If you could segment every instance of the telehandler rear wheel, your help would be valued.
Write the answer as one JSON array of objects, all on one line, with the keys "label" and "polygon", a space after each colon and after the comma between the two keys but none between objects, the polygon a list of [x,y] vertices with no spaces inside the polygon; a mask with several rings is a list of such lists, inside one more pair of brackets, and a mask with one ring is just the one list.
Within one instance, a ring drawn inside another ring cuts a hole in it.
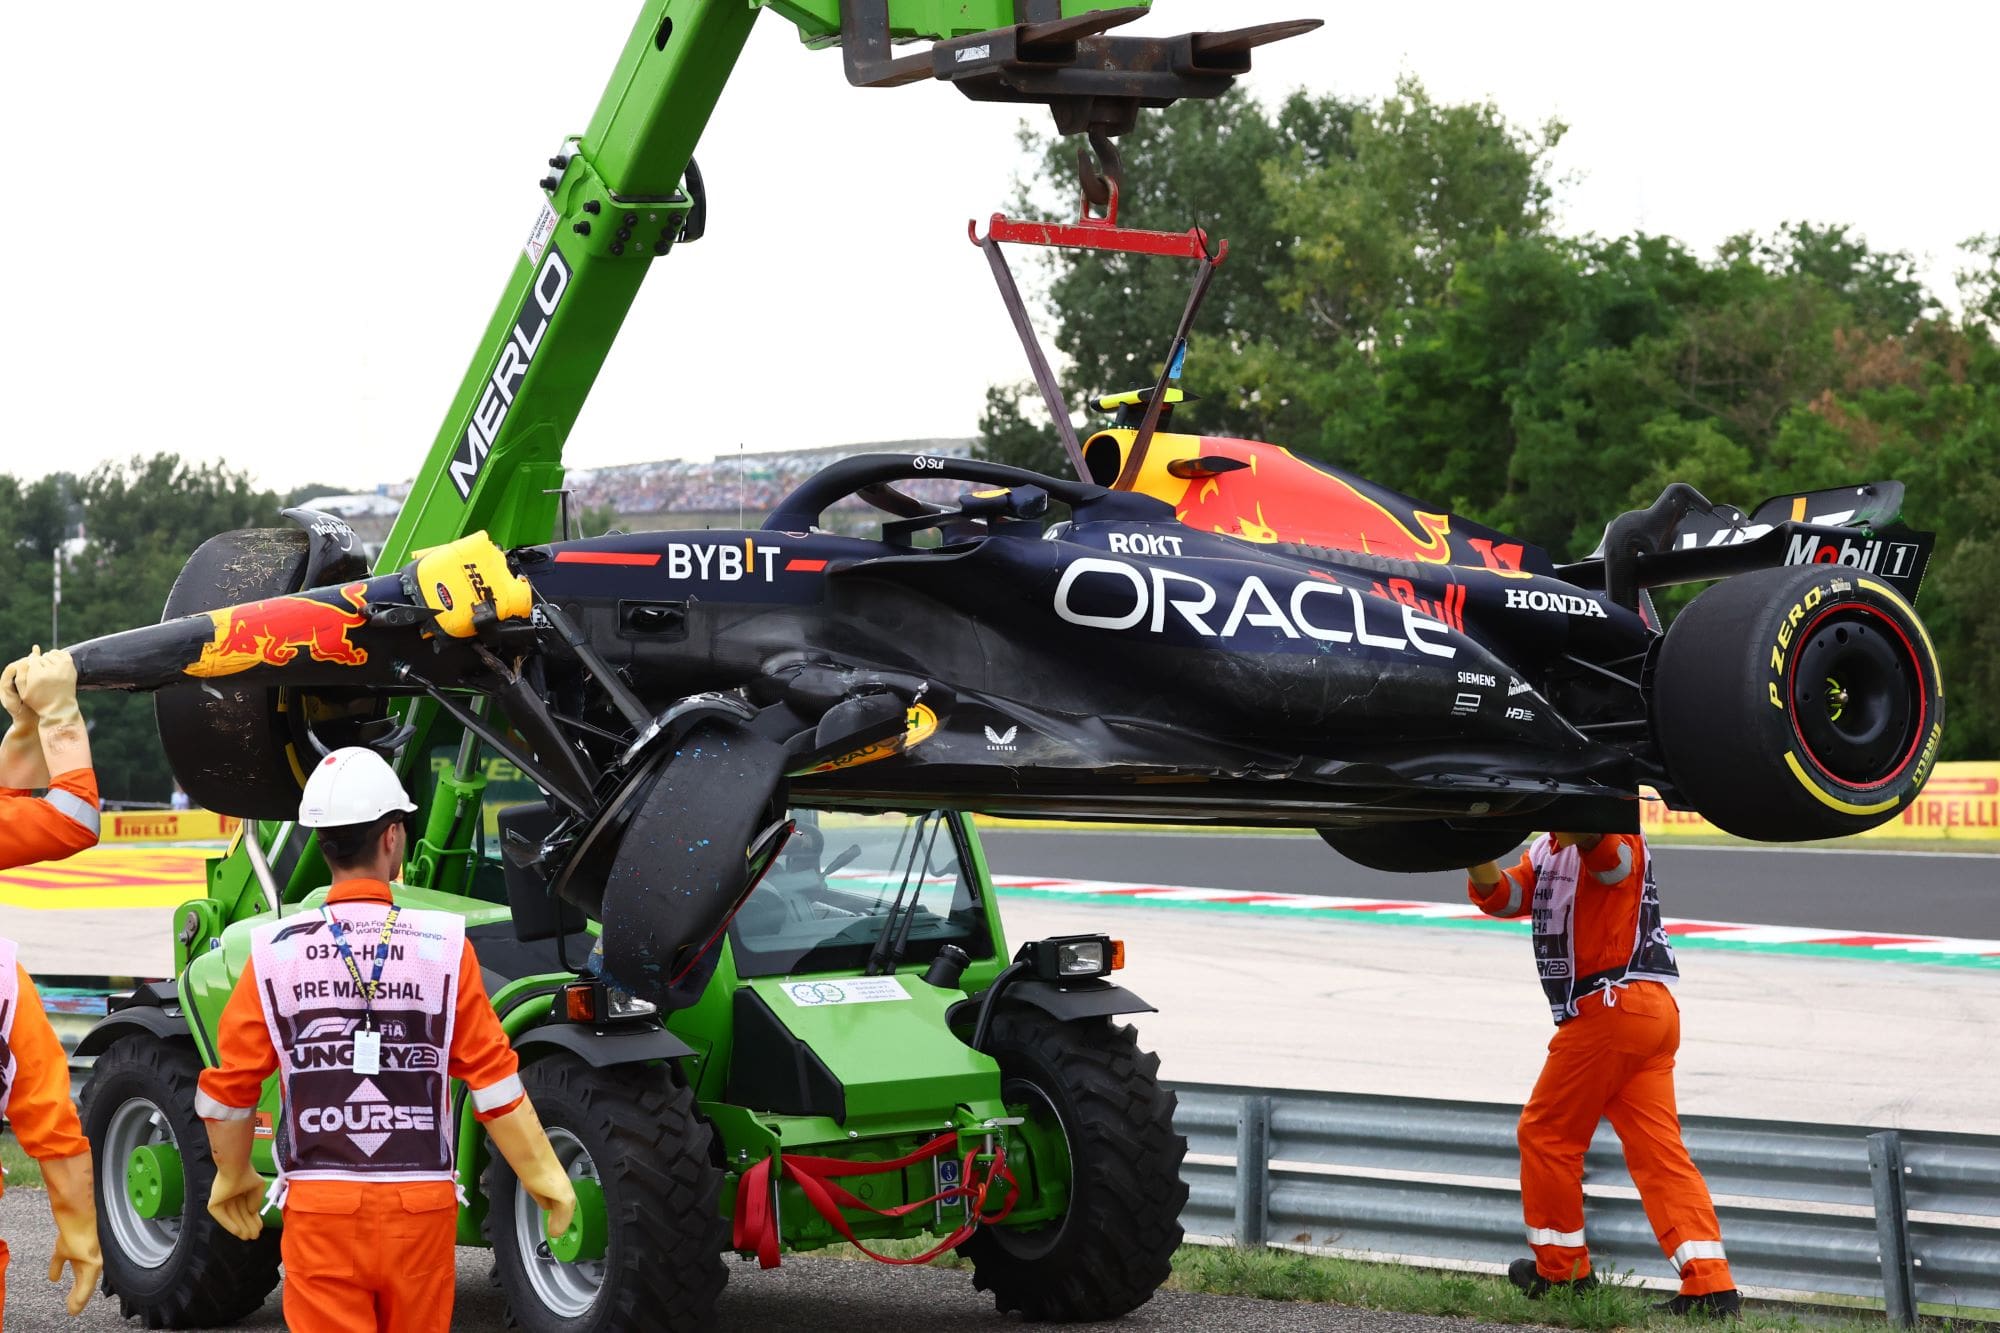
[{"label": "telehandler rear wheel", "polygon": [[646,1330],[694,1331],[711,1327],[726,1275],[722,1255],[729,1238],[717,1204],[723,1174],[711,1159],[712,1130],[696,1111],[693,1093],[666,1066],[638,1065],[596,1068],[566,1054],[538,1060],[520,1070],[522,1083],[579,1196],[578,1223],[553,1243],[544,1234],[545,1216],[519,1187],[513,1171],[496,1153],[482,1180],[488,1207],[486,1224],[511,1325],[536,1333],[639,1333]]},{"label": "telehandler rear wheel", "polygon": [[[1067,1154],[1068,1205],[1060,1219],[1031,1227],[983,1226],[957,1248],[974,1266],[974,1288],[992,1292],[997,1309],[1037,1321],[1086,1321],[1116,1318],[1144,1304],[1169,1276],[1171,1258],[1184,1236],[1178,1220],[1189,1193],[1179,1174],[1187,1140],[1173,1130],[1174,1093],[1158,1084],[1158,1057],[1139,1048],[1133,1028],[1101,1018],[1063,1023],[1034,1008],[1004,1004],[996,1011],[985,1049],[999,1062],[1008,1113],[1026,1117],[1024,1132]],[[1036,1170],[1045,1169],[1044,1154],[1037,1153]]]}]

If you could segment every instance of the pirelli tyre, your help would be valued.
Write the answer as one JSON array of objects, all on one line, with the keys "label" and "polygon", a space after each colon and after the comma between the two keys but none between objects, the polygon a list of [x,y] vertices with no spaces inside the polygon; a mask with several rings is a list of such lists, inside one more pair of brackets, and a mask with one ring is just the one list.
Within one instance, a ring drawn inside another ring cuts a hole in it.
[{"label": "pirelli tyre", "polygon": [[972,1263],[974,1288],[992,1293],[997,1310],[1041,1323],[1115,1319],[1143,1305],[1166,1280],[1183,1233],[1179,1218],[1189,1193],[1179,1174],[1187,1140],[1173,1129],[1174,1093],[1158,1083],[1158,1056],[1140,1049],[1133,1028],[1102,1018],[1063,1022],[1028,1006],[1003,1004],[996,1012],[985,1049],[998,1061],[1008,1113],[1023,1117],[1022,1135],[1035,1147],[1033,1170],[1067,1175],[1067,1205],[1060,1217],[1030,1227],[983,1226],[957,1248]]},{"label": "pirelli tyre", "polygon": [[1518,831],[1483,829],[1474,824],[1462,828],[1441,820],[1422,820],[1343,828],[1321,828],[1317,832],[1328,845],[1348,859],[1367,868],[1394,873],[1426,873],[1458,869],[1500,859],[1525,840]]},{"label": "pirelli tyre", "polygon": [[1933,769],[1943,734],[1943,693],[1935,652],[1915,611],[1887,583],[1845,566],[1764,569],[1723,581],[1699,595],[1670,625],[1652,680],[1655,727],[1670,778],[1686,801],[1716,826],[1743,837],[1768,841],[1810,840],[1856,833],[1889,820],[1913,801]]},{"label": "pirelli tyre", "polygon": [[[306,763],[299,756],[300,731],[294,724],[300,703],[288,689],[235,685],[225,678],[159,690],[155,696],[156,719],[164,752],[178,782],[197,806],[242,818],[289,820],[296,817]],[[309,555],[309,537],[302,529],[233,530],[208,539],[190,556],[169,593],[161,615],[163,621],[300,590]]]},{"label": "pirelli tyre", "polygon": [[193,1109],[200,1062],[191,1044],[135,1034],[115,1042],[97,1058],[81,1099],[81,1124],[93,1151],[104,1289],[116,1298],[122,1316],[149,1328],[208,1328],[229,1325],[261,1307],[280,1279],[280,1231],[270,1226],[255,1242],[241,1242],[222,1229],[205,1209],[214,1174],[205,1128]]},{"label": "pirelli tyre", "polygon": [[496,1153],[483,1176],[487,1232],[511,1327],[542,1333],[691,1333],[713,1327],[726,1275],[722,1257],[729,1237],[718,1203],[722,1180],[711,1127],[698,1115],[692,1091],[664,1064],[596,1068],[568,1055],[553,1055],[523,1067],[521,1081],[579,1196],[579,1223],[560,1248],[543,1236],[544,1216],[520,1188],[511,1168]]}]

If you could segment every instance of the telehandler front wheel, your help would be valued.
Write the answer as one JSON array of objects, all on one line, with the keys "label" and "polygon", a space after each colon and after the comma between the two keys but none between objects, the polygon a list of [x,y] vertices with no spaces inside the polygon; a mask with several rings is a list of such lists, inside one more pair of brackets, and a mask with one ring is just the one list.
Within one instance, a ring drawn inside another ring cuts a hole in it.
[{"label": "telehandler front wheel", "polygon": [[280,1279],[280,1231],[270,1225],[255,1242],[241,1242],[224,1231],[205,1209],[214,1173],[205,1129],[193,1108],[200,1062],[191,1045],[136,1034],[113,1043],[97,1060],[81,1100],[81,1121],[95,1160],[95,1185],[105,1289],[117,1297],[121,1314],[147,1328],[207,1328],[230,1324],[259,1308]]},{"label": "telehandler front wheel", "polygon": [[983,1226],[957,1248],[974,1265],[973,1286],[992,1293],[997,1309],[1037,1321],[1090,1321],[1116,1318],[1144,1304],[1169,1276],[1171,1257],[1184,1238],[1179,1218],[1189,1192],[1179,1175],[1187,1140],[1173,1130],[1174,1094],[1158,1083],[1158,1057],[1139,1048],[1133,1028],[1100,1018],[1064,1023],[1027,1006],[1003,1004],[996,1012],[985,1049],[999,1062],[1008,1114],[1024,1116],[1023,1134],[1038,1145],[1034,1170],[1067,1167],[1067,1207],[1059,1218],[1030,1227]]},{"label": "telehandler front wheel", "polygon": [[507,1162],[495,1154],[482,1179],[488,1210],[486,1224],[511,1325],[535,1333],[631,1333],[709,1329],[726,1276],[721,1255],[729,1239],[717,1203],[723,1174],[711,1159],[712,1129],[697,1115],[693,1093],[664,1066],[641,1065],[595,1068],[571,1056],[556,1054],[523,1067],[521,1081],[578,1194],[578,1221],[553,1242],[545,1234],[545,1216],[522,1189]]}]

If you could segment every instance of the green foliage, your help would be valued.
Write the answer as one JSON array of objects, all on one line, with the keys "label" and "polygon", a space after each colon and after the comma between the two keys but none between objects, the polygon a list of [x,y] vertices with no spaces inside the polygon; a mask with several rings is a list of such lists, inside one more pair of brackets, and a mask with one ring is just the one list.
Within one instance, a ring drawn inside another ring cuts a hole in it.
[{"label": "green foliage", "polygon": [[[1199,219],[1232,244],[1193,340],[1186,381],[1204,399],[1176,417],[1182,429],[1270,438],[1540,544],[1562,559],[1587,555],[1618,511],[1645,505],[1676,479],[1745,509],[1773,494],[1893,477],[1907,484],[1906,522],[1939,535],[1922,607],[1942,659],[1950,708],[1946,758],[2000,755],[2000,588],[1992,546],[2000,519],[2000,234],[1967,240],[1956,318],[1918,281],[1910,255],[1874,249],[1847,226],[1788,223],[1769,236],[1738,235],[1706,259],[1666,236],[1570,237],[1556,233],[1549,154],[1565,127],[1518,128],[1490,104],[1440,105],[1408,79],[1378,105],[1296,94],[1272,112],[1241,95],[1172,107],[1126,138],[1126,223],[1180,229]],[[1164,261],[1060,253],[1048,282],[1069,399],[1150,382],[1185,297],[1184,273]],[[1022,412],[1023,388],[991,390],[981,432],[989,456],[1067,471]],[[1037,153],[1034,197],[1074,197],[1074,164],[1054,148]]]},{"label": "green foliage", "polygon": [[[29,484],[0,474],[0,531],[12,539],[0,546],[0,659],[12,659],[33,645],[52,646],[58,641],[50,623],[54,551],[80,533],[83,541],[64,556],[59,631],[62,645],[156,621],[187,555],[216,532],[281,523],[279,496],[253,487],[247,476],[218,463],[195,464],[169,453],[104,465],[81,478],[58,473]],[[84,705],[101,792],[110,801],[165,802],[172,790],[172,777],[158,745],[150,696],[101,693],[85,697]]]},{"label": "green foliage", "polygon": [[1053,426],[1038,424],[1029,418],[1023,404],[1035,395],[1031,384],[1007,386],[992,386],[987,390],[985,407],[980,419],[980,456],[989,460],[1066,477],[1074,474]]}]

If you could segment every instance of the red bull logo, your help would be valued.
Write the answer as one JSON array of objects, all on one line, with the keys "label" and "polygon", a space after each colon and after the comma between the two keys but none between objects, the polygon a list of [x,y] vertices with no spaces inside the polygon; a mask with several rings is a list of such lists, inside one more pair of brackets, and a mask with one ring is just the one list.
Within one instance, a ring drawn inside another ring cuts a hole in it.
[{"label": "red bull logo", "polygon": [[352,609],[303,595],[283,596],[209,612],[215,627],[213,639],[202,648],[199,659],[184,669],[186,675],[200,677],[226,676],[264,665],[281,667],[293,661],[302,649],[316,662],[358,666],[368,662],[366,650],[351,643],[350,632],[365,623],[364,604],[365,581],[342,586],[340,596]]},{"label": "red bull logo", "polygon": [[1336,474],[1320,469],[1280,447],[1251,441],[1204,439],[1201,448],[1205,455],[1237,458],[1249,465],[1245,468],[1191,480],[1175,504],[1177,517],[1188,526],[1262,543],[1298,542],[1426,563],[1450,562],[1450,515],[1417,511],[1412,515],[1420,531],[1414,532],[1387,508]]},{"label": "red bull logo", "polygon": [[1412,608],[1460,633],[1465,633],[1464,611],[1466,595],[1465,585],[1454,583],[1445,586],[1435,599],[1420,595],[1409,579],[1393,578],[1387,581],[1387,587],[1380,581],[1372,583],[1371,591],[1374,595]]}]

